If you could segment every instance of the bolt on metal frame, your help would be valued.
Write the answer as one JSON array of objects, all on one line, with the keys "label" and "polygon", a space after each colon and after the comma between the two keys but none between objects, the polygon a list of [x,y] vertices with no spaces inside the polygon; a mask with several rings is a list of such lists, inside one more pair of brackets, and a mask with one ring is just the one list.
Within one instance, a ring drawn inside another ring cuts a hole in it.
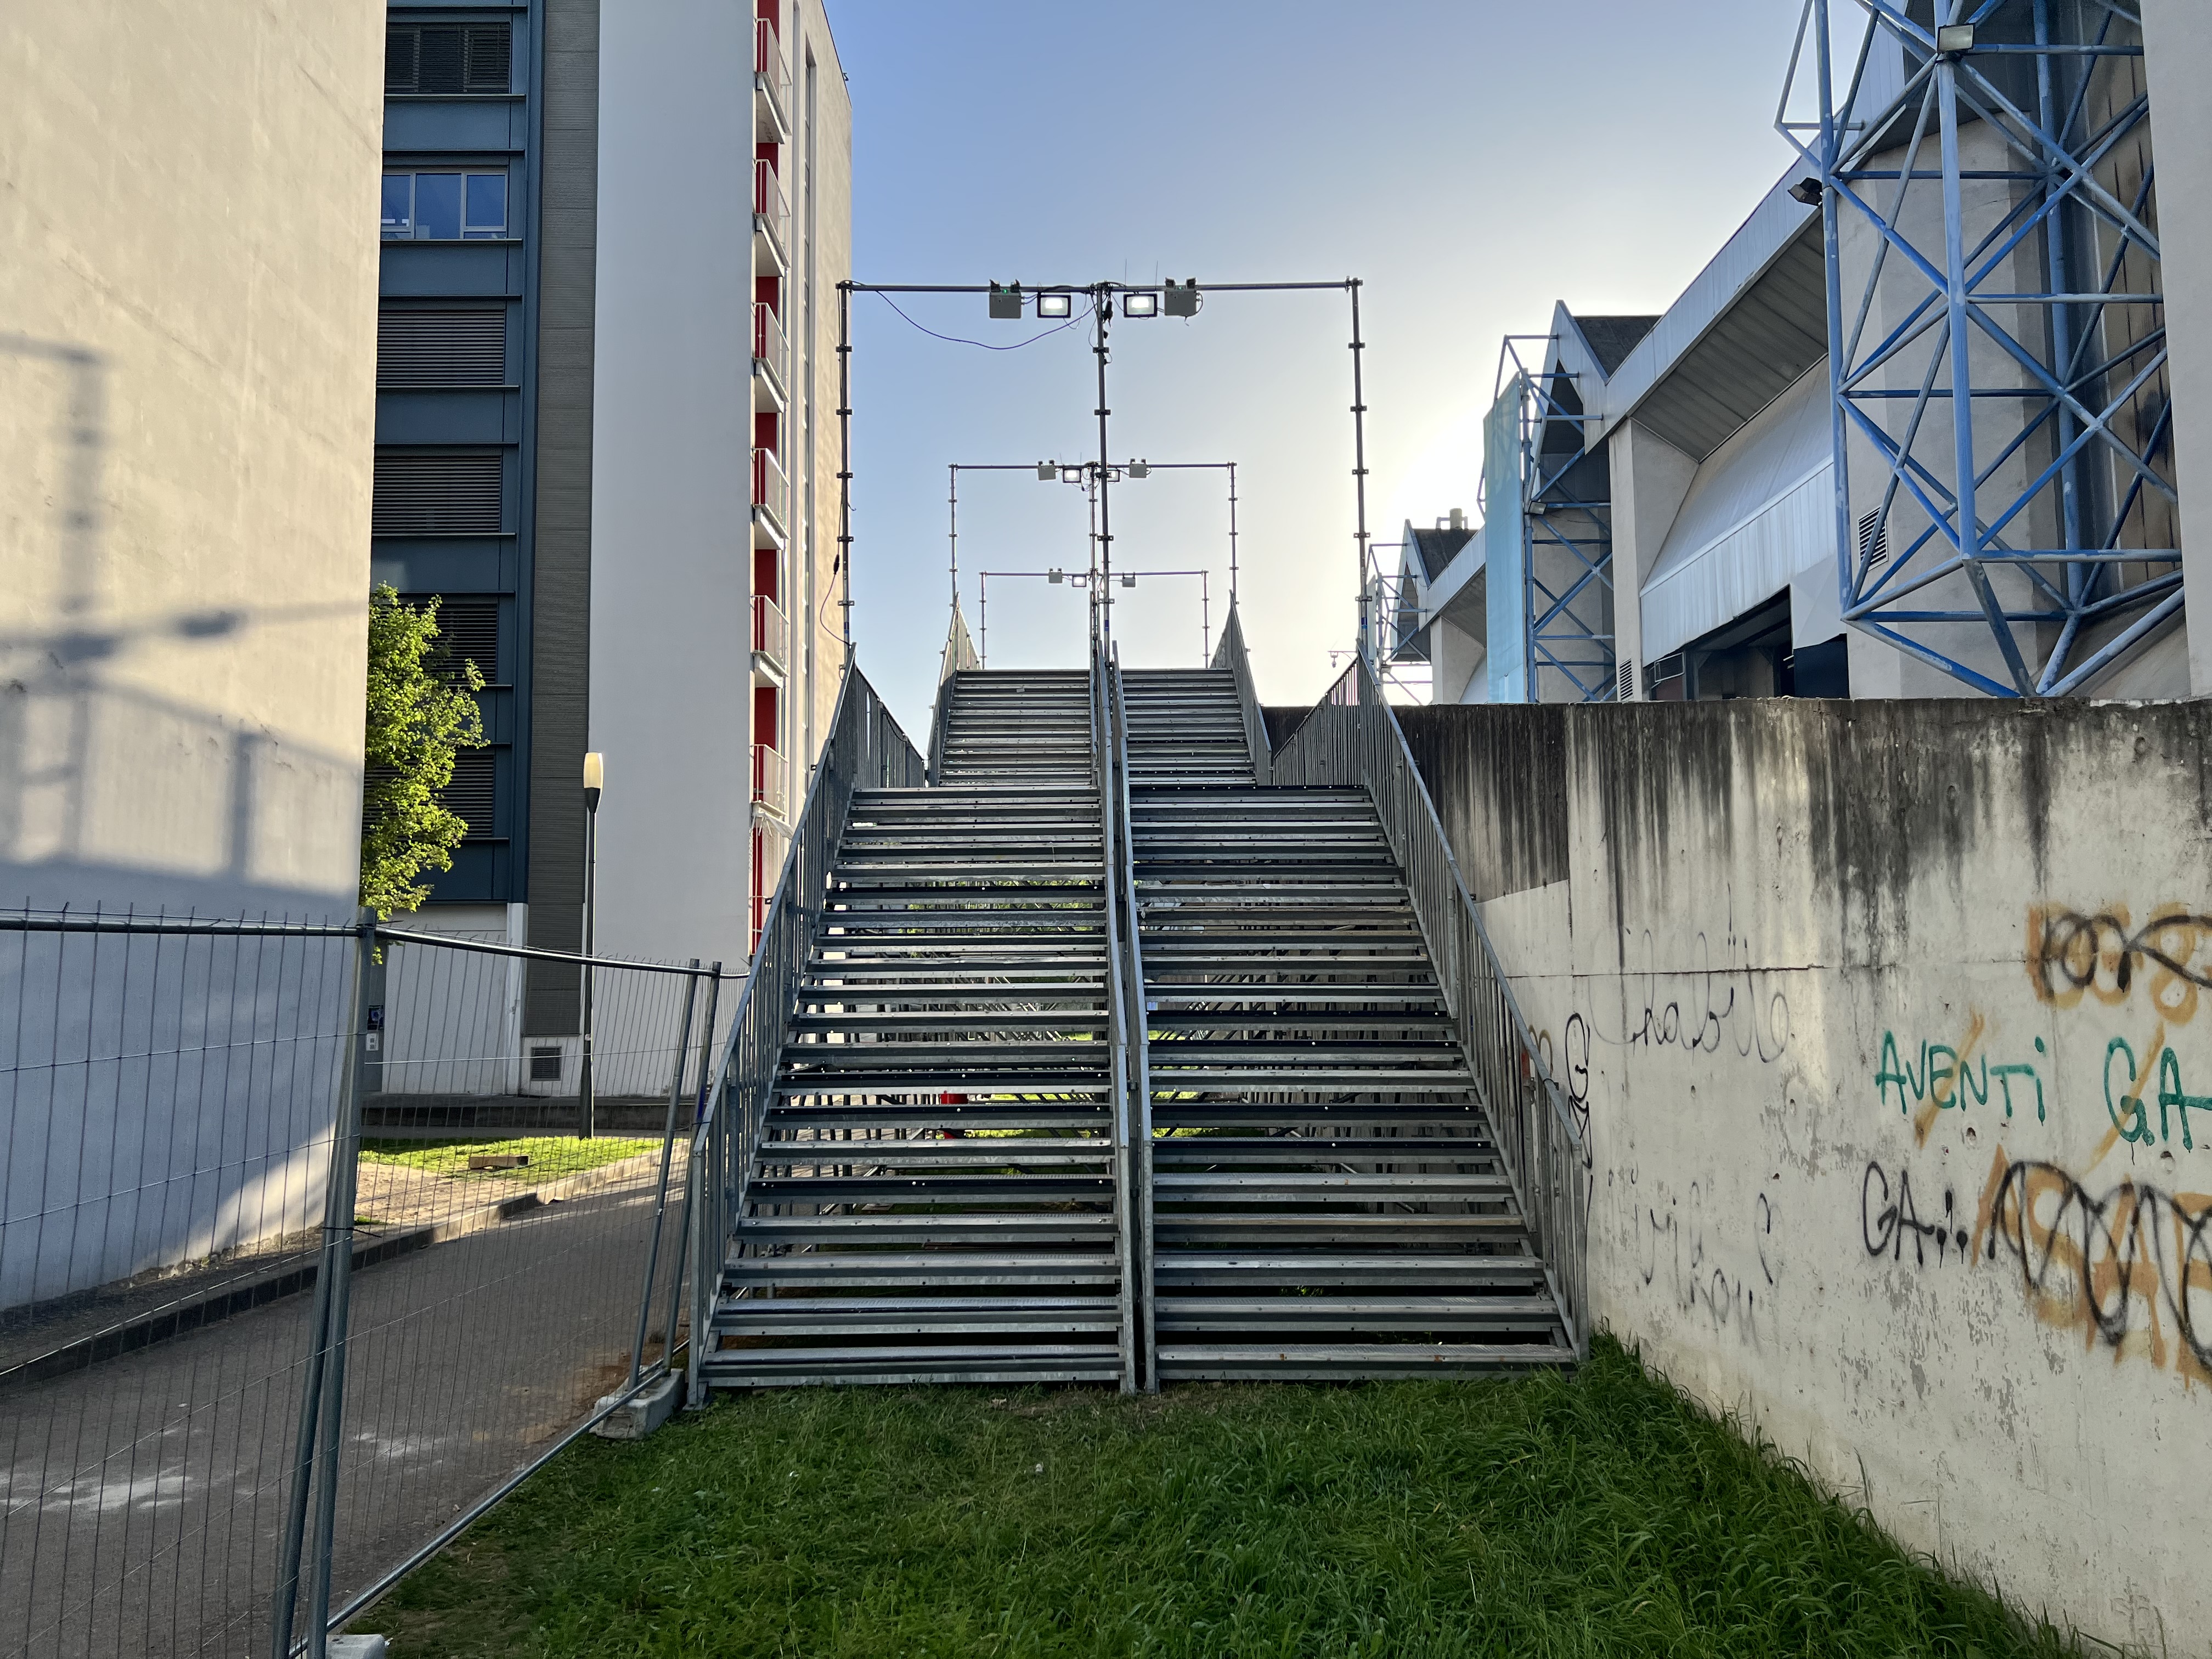
[{"label": "bolt on metal frame", "polygon": [[[1605,452],[1588,447],[1589,420],[1573,383],[1578,377],[1559,364],[1555,335],[1508,335],[1502,346],[1497,391],[1502,397],[1516,383],[1520,389],[1519,472],[1522,491],[1522,616],[1529,702],[1610,702],[1615,697],[1616,674],[1613,624],[1612,533],[1609,489],[1592,491],[1591,477],[1606,467]],[[1534,347],[1535,368],[1523,357],[1523,347]]]},{"label": "bolt on metal frame", "polygon": [[[1937,0],[1933,9],[1881,0],[1806,0],[1776,126],[1818,173],[1827,279],[1838,592],[1844,622],[1991,696],[2075,694],[2142,648],[2182,611],[2184,579],[2172,529],[2171,400],[2139,15],[2115,0]],[[1869,269],[1848,291],[1840,252],[1846,210],[1875,238]],[[1855,5],[1865,16],[1854,63],[1838,88],[1834,13]],[[1977,122],[1996,142],[1999,166],[1968,166],[1960,134]],[[1962,660],[1962,625],[1993,640],[1996,659]],[[1809,73],[1818,118],[1790,118]],[[1853,463],[1872,472],[1873,493],[1853,501]],[[1902,70],[1894,97],[1872,90],[1891,65]],[[1892,549],[1890,528],[1900,515],[1911,538]],[[1919,159],[1932,137],[1941,167]]]}]

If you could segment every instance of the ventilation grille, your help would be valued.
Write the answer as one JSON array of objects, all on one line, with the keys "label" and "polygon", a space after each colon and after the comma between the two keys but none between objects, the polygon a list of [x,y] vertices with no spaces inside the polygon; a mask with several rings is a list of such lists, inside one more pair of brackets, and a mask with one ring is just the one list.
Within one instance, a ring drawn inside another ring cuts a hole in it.
[{"label": "ventilation grille", "polygon": [[510,91],[512,46],[511,24],[478,25],[412,25],[388,27],[385,88],[387,94],[505,94]]},{"label": "ventilation grille", "polygon": [[557,1047],[533,1047],[530,1052],[530,1081],[560,1083],[562,1074],[562,1050]]},{"label": "ventilation grille", "polygon": [[1615,689],[1615,701],[1625,702],[1634,699],[1636,679],[1634,659],[1631,657],[1622,659],[1618,665]]},{"label": "ventilation grille", "polygon": [[452,781],[440,794],[441,804],[467,823],[466,840],[486,839],[494,833],[495,787],[495,757],[489,750],[465,750],[456,755]]},{"label": "ventilation grille", "polygon": [[[462,679],[461,664],[473,660],[487,684],[507,683],[499,677],[498,629],[499,601],[495,598],[471,596],[439,597],[439,645],[445,650],[447,678],[457,682]],[[420,606],[432,595],[405,595],[408,603]]]},{"label": "ventilation grille", "polygon": [[1862,562],[1869,570],[1884,563],[1888,556],[1887,525],[1878,510],[1863,515],[1859,521],[1858,529],[1859,554]]},{"label": "ventilation grille", "polygon": [[380,387],[440,387],[499,386],[505,383],[507,314],[503,307],[444,310],[385,310],[379,320],[377,383]]},{"label": "ventilation grille", "polygon": [[374,459],[372,533],[385,536],[495,533],[503,530],[501,458],[496,453],[380,453]]}]

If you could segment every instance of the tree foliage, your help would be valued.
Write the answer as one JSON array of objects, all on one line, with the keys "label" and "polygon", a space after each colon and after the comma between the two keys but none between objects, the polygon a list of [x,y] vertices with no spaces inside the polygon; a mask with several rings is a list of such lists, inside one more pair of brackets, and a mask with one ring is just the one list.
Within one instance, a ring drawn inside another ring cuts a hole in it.
[{"label": "tree foliage", "polygon": [[474,695],[485,682],[473,660],[452,667],[440,638],[435,597],[417,609],[404,603],[392,586],[378,586],[370,600],[362,868],[360,902],[380,918],[421,905],[430,890],[416,878],[424,870],[446,871],[469,825],[441,802],[440,793],[451,783],[459,750],[484,745],[481,713]]}]

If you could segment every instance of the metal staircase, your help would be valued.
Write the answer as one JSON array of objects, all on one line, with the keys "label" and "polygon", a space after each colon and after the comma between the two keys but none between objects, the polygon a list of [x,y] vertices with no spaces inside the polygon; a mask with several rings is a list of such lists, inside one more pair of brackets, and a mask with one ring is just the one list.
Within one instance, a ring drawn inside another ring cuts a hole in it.
[{"label": "metal staircase", "polygon": [[1098,791],[1091,782],[1087,675],[963,673],[952,690],[939,787],[854,793],[735,1227],[703,1376],[714,1386],[867,1382],[1119,1381],[1126,1369],[1109,1108],[1104,875]]},{"label": "metal staircase", "polygon": [[[1088,1382],[1136,1389],[1197,1377],[1333,1378],[1462,1373],[1571,1362],[1583,1326],[1532,1237],[1513,1168],[1528,1139],[1526,1102],[1432,962],[1420,911],[1366,787],[1263,787],[1255,702],[1243,670],[1122,673],[1102,648],[1091,673],[957,672],[942,688],[930,787],[874,787],[826,755],[787,871],[694,1163],[725,1173],[700,1189],[694,1388],[873,1382]],[[921,763],[895,729],[869,739],[904,757],[871,762],[875,776],[909,777]],[[1500,1148],[1485,1101],[1517,1100],[1511,1146]]]},{"label": "metal staircase", "polygon": [[1408,895],[1364,790],[1256,787],[1234,679],[1227,669],[1173,674],[1126,674],[1133,862],[1147,1011],[1153,1247],[1148,1306],[1160,1381],[1255,1376],[1313,1378],[1467,1372],[1565,1362],[1574,1356],[1492,1136]]}]

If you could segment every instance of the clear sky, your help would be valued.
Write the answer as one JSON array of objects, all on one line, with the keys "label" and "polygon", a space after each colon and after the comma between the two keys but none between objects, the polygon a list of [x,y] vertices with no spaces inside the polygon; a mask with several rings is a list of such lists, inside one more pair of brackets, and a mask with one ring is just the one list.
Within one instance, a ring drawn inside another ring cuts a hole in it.
[{"label": "clear sky", "polygon": [[[1547,331],[1555,301],[1583,313],[1662,311],[1783,172],[1790,156],[1771,125],[1800,8],[1796,0],[1133,0],[1097,6],[981,0],[827,0],[854,106],[856,277],[876,282],[1364,279],[1370,527],[1382,541],[1474,501],[1480,412],[1492,399],[1502,336]],[[1310,702],[1332,678],[1328,650],[1351,642],[1355,591],[1346,306],[1341,294],[1218,296],[1195,319],[1117,322],[1110,392],[1115,458],[1239,462],[1242,607],[1263,697]],[[925,728],[947,616],[946,464],[1074,459],[1096,452],[1087,326],[1008,352],[942,343],[915,330],[877,296],[856,295],[854,308],[854,626],[863,667],[919,739]],[[971,623],[978,571],[1083,566],[1085,521],[1079,491],[1005,473],[963,478],[961,564]],[[1194,473],[1132,482],[1115,490],[1116,565],[1160,569],[1212,567],[1215,629],[1226,605],[1226,502],[1218,474]],[[1082,598],[1038,580],[991,583],[991,665],[1080,665]],[[1164,579],[1118,598],[1125,660],[1138,667],[1198,661],[1198,584]],[[901,301],[915,320],[941,333],[1006,345],[1040,333],[1037,324],[988,321],[980,295]]]}]

